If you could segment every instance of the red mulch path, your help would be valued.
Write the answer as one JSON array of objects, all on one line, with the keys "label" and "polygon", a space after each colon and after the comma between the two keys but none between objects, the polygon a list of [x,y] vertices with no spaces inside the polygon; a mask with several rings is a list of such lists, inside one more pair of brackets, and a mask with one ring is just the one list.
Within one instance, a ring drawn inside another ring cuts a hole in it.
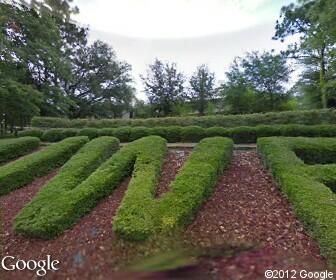
[{"label": "red mulch path", "polygon": [[255,244],[257,249],[242,253],[237,256],[229,258],[218,258],[214,260],[205,259],[201,260],[201,265],[217,279],[264,279],[264,272],[268,269],[299,269],[326,268],[325,262],[319,253],[319,247],[304,231],[302,224],[296,218],[287,200],[279,191],[271,176],[264,168],[255,151],[246,151],[242,152],[235,152],[231,165],[219,181],[213,194],[199,212],[192,224],[187,227],[186,234],[194,243],[203,244],[225,243],[234,244]]},{"label": "red mulch path", "polygon": [[[287,201],[278,190],[271,177],[263,167],[255,152],[248,151],[235,153],[232,163],[220,180],[213,194],[201,209],[193,223],[186,230],[186,235],[193,244],[212,244],[235,243],[239,244],[250,243],[257,245],[256,249],[245,252],[230,258],[224,258],[218,257],[214,259],[204,258],[200,260],[200,265],[194,270],[199,272],[198,276],[207,273],[210,279],[264,279],[263,274],[266,269],[302,269],[302,265],[307,265],[311,268],[325,266],[324,260],[320,257],[318,246],[304,232],[302,226],[295,217]],[[81,219],[79,223],[55,240],[48,241],[34,240],[14,234],[11,228],[12,220],[17,213],[47,181],[57,174],[57,171],[37,180],[30,185],[20,189],[0,198],[3,219],[3,239],[4,255],[10,255],[27,260],[32,259],[38,260],[43,259],[49,254],[55,259],[59,260],[61,269],[57,273],[49,272],[44,279],[141,279],[177,279],[170,274],[127,274],[114,272],[116,249],[111,241],[115,239],[112,229],[111,221],[121,201],[128,184],[129,178],[124,181],[110,196],[105,199],[88,215]],[[157,196],[168,190],[169,183],[173,180],[191,150],[179,149],[179,153],[170,151],[163,167],[163,173],[157,191]],[[30,279],[35,278],[35,274],[27,271],[4,273],[0,273],[1,279]]]}]

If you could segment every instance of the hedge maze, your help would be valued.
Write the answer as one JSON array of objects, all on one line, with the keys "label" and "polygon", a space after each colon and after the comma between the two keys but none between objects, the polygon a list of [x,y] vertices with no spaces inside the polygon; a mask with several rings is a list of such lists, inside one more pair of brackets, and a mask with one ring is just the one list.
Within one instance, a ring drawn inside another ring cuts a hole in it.
[{"label": "hedge maze", "polygon": [[[44,239],[56,238],[87,214],[104,198],[110,195],[126,177],[131,177],[127,190],[113,220],[112,227],[118,238],[130,241],[143,241],[155,235],[182,229],[192,221],[200,207],[211,193],[219,178],[230,162],[235,141],[226,136],[228,129],[219,127],[205,128],[194,126],[185,127],[171,126],[169,127],[127,127],[98,129],[88,128],[79,130],[71,128],[59,128],[42,131],[35,129],[31,131],[31,137],[27,131],[20,138],[0,140],[0,158],[4,164],[0,168],[0,195],[5,195],[32,182],[36,178],[46,175],[56,168],[62,167],[57,175],[51,179],[17,215],[13,222],[15,232],[30,237]],[[259,138],[257,144],[258,153],[279,184],[283,193],[287,196],[297,215],[313,238],[318,241],[322,254],[328,258],[332,264],[336,262],[336,139],[311,137],[315,135],[335,133],[326,125],[311,126],[295,125],[263,126],[230,129],[244,141],[258,129],[259,135],[270,136],[277,131],[281,135],[284,131],[301,134],[303,131],[312,138],[298,137],[269,137]],[[193,140],[198,143],[169,187],[169,191],[156,198],[155,193],[167,153],[167,138],[172,142]],[[32,151],[40,146],[40,139],[57,142],[17,160],[6,164],[9,159],[15,159]],[[131,141],[121,148],[120,142]]]},{"label": "hedge maze", "polygon": [[320,246],[322,254],[326,256],[332,263],[336,263],[336,187],[336,139],[320,138],[311,139],[299,137],[295,138],[262,138],[258,140],[258,150],[266,165],[271,171],[294,208],[297,215],[313,238],[317,240]]}]

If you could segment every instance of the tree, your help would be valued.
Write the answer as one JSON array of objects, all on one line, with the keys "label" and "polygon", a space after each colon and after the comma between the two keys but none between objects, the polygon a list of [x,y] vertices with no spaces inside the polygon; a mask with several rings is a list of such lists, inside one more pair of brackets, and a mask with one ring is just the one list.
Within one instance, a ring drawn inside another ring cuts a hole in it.
[{"label": "tree", "polygon": [[180,101],[184,101],[186,96],[184,92],[184,87],[185,79],[182,73],[178,72],[177,68],[175,63],[164,63],[160,60],[156,59],[154,63],[150,65],[147,71],[147,76],[140,76],[144,83],[145,90],[152,108],[157,112],[159,116],[168,116],[172,114],[174,105],[176,105]]},{"label": "tree", "polygon": [[196,108],[200,115],[204,115],[205,111],[208,101],[212,99],[215,95],[214,85],[215,83],[215,74],[209,71],[208,67],[206,65],[202,65],[197,68],[197,70],[190,79],[189,83],[191,87],[191,98],[194,103],[195,101]]},{"label": "tree", "polygon": [[[327,108],[330,97],[328,94],[328,88],[333,87],[335,76],[334,77],[335,69],[333,65],[335,65],[335,28],[330,28],[332,20],[335,23],[335,14],[330,14],[330,10],[335,10],[334,1],[322,0],[302,0],[297,4],[291,4],[282,8],[281,13],[280,20],[277,21],[274,39],[279,39],[283,41],[290,36],[299,36],[299,43],[291,44],[287,52],[289,56],[299,61],[305,67],[301,82],[306,84],[300,88],[308,90],[307,92],[311,92],[308,85],[310,85],[317,90],[320,97],[320,107]],[[308,77],[314,78],[307,81]],[[314,73],[318,73],[317,79]]]},{"label": "tree", "polygon": [[266,52],[260,53],[256,52],[246,53],[245,58],[237,57],[226,74],[227,82],[223,85],[221,91],[225,101],[230,109],[233,113],[258,112],[281,110],[283,103],[288,100],[288,94],[286,93],[285,84],[289,81],[290,75],[292,71],[286,62],[286,56],[279,54],[275,54],[272,52]]},{"label": "tree", "polygon": [[100,41],[96,41],[91,46],[84,46],[76,51],[75,57],[71,60],[72,66],[72,79],[64,82],[65,91],[72,100],[73,104],[71,108],[71,117],[83,117],[87,116],[104,117],[113,117],[120,116],[123,110],[130,108],[132,100],[134,96],[134,90],[131,84],[132,80],[131,75],[131,66],[123,61],[118,61],[114,51],[106,44]]}]

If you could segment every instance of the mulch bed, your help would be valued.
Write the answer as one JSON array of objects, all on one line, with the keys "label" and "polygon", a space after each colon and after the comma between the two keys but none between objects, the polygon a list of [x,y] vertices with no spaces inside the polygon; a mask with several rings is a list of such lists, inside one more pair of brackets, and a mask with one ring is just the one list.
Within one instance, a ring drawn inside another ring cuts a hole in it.
[{"label": "mulch bed", "polygon": [[[198,267],[193,271],[198,271],[198,276],[206,274],[208,279],[264,279],[263,275],[266,269],[301,269],[306,265],[309,269],[325,267],[325,262],[319,253],[319,249],[316,243],[306,235],[301,224],[295,217],[286,199],[279,191],[268,172],[264,168],[254,151],[235,152],[232,163],[218,183],[213,194],[204,205],[193,222],[185,231],[185,239],[196,246],[211,246],[227,244],[243,245],[248,244],[255,248],[232,257],[201,258]],[[32,259],[44,259],[49,254],[55,259],[59,260],[61,269],[55,273],[50,272],[44,279],[176,279],[172,274],[140,274],[116,272],[119,255],[129,255],[126,245],[115,246],[116,239],[112,230],[111,222],[126,190],[129,181],[129,177],[108,197],[99,203],[91,213],[81,219],[79,223],[55,240],[48,241],[34,240],[17,235],[11,230],[12,220],[19,210],[27,204],[38,190],[49,180],[57,174],[58,170],[40,179],[27,186],[0,198],[3,219],[3,243],[4,255],[10,255],[27,260]],[[190,149],[170,150],[164,165],[162,175],[156,192],[157,197],[169,190],[169,186],[190,153]],[[1,279],[31,279],[35,277],[33,273],[25,271],[12,273],[7,272],[0,275]]]},{"label": "mulch bed", "polygon": [[193,243],[205,246],[210,246],[227,243],[241,245],[247,244],[257,247],[253,250],[248,251],[231,258],[202,259],[201,263],[202,267],[209,272],[217,279],[264,279],[265,269],[309,269],[318,268],[322,269],[326,267],[325,260],[320,256],[318,245],[305,233],[302,225],[295,216],[287,200],[279,191],[271,176],[264,168],[255,151],[246,151],[244,152],[235,152],[231,165],[219,181],[213,194],[199,212],[195,220],[187,228],[186,235]]}]

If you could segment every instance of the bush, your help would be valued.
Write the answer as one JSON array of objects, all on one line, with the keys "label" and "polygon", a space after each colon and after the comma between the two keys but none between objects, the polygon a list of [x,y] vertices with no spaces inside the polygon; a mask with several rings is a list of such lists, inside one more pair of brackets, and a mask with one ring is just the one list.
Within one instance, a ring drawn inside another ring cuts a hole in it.
[{"label": "bush", "polygon": [[33,117],[31,123],[32,127],[45,128],[66,128],[72,126],[72,121],[69,121],[71,120],[65,118],[45,117]]},{"label": "bush", "polygon": [[221,115],[198,117],[176,117],[160,118],[138,119],[131,119],[127,120],[123,119],[110,119],[96,120],[88,119],[72,120],[56,118],[52,118],[34,117],[32,121],[32,126],[35,127],[49,128],[80,127],[90,127],[101,128],[127,126],[135,127],[136,126],[155,127],[160,126],[200,126],[205,128],[214,127],[232,127],[247,126],[268,125],[291,124],[311,125],[324,124],[334,124],[336,121],[336,111],[331,109],[325,110],[294,111],[280,112],[276,112],[252,114],[240,115]]},{"label": "bush", "polygon": [[219,177],[230,162],[232,156],[233,146],[232,140],[220,137],[203,139],[196,147],[170,187],[171,191],[164,194],[160,199],[156,213],[159,218],[159,224],[160,230],[166,231],[185,226],[193,219],[199,208],[212,191]]},{"label": "bush", "polygon": [[[108,158],[119,149],[119,143],[118,139],[111,137],[100,137],[88,143],[64,165],[60,173],[49,182],[33,199],[30,204],[23,208],[16,217],[14,221],[14,228],[16,232],[33,237],[47,239],[55,237],[71,226],[82,213],[72,216],[67,213],[63,213],[65,201],[69,202],[68,199],[71,199],[71,194],[76,191],[76,187],[87,178]],[[79,213],[81,208],[77,207]]]},{"label": "bush", "polygon": [[[133,169],[135,173],[144,171],[147,175],[142,183],[147,187],[147,183],[152,184],[153,189],[158,178],[159,171],[153,178],[153,172],[157,169],[161,169],[158,164],[162,164],[166,150],[166,141],[160,137],[153,136],[144,138],[128,144],[106,161],[87,178],[75,187],[71,186],[78,184],[75,182],[65,186],[66,190],[60,190],[61,195],[59,195],[59,190],[56,185],[47,186],[48,189],[42,192],[37,196],[36,201],[40,201],[38,205],[42,205],[45,197],[53,196],[55,198],[46,205],[43,211],[43,219],[34,219],[32,227],[28,226],[32,215],[36,214],[35,210],[30,208],[28,215],[21,215],[16,219],[15,226],[15,230],[34,236],[48,239],[57,235],[73,225],[78,219],[90,211],[102,199],[107,196],[117,187],[123,179],[131,174]],[[86,166],[84,158],[85,151],[81,155],[69,161],[69,165],[65,166],[65,174],[60,174],[60,179],[54,179],[64,181],[64,184],[68,184],[67,175],[71,174],[71,177],[75,180],[77,176],[84,176],[85,172],[85,168],[79,163],[83,162]],[[79,167],[78,171],[73,171],[71,165]],[[162,162],[160,163],[155,159],[162,158]],[[94,156],[95,152],[91,151],[90,157]],[[132,183],[131,182],[127,192],[129,192]],[[135,180],[139,183],[140,178]],[[54,181],[49,184],[56,184]]]},{"label": "bush", "polygon": [[115,129],[115,134],[114,136],[118,138],[120,141],[121,142],[129,142],[131,128],[129,127],[122,127]]},{"label": "bush", "polygon": [[26,130],[20,131],[18,133],[18,137],[24,137],[28,136],[40,138],[42,137],[44,131],[40,129],[30,129]]},{"label": "bush", "polygon": [[99,130],[95,128],[83,128],[85,129],[81,129],[78,133],[79,136],[88,136],[91,140],[98,137],[99,135]]},{"label": "bush", "polygon": [[[88,136],[92,139],[99,136],[113,136],[117,138],[122,142],[130,142],[149,135],[155,135],[163,137],[170,143],[183,142],[197,142],[202,139],[208,137],[228,137],[233,139],[235,143],[256,143],[258,137],[285,136],[291,137],[295,136],[314,137],[336,137],[336,125],[317,125],[313,126],[299,125],[262,125],[254,127],[237,127],[231,128],[215,127],[204,129],[198,126],[193,126],[181,127],[177,126],[148,128],[144,127],[131,127],[109,128],[100,129],[88,128],[80,130],[79,135],[83,135]],[[44,132],[42,139],[43,141],[54,142],[77,135],[77,129],[51,129]]]},{"label": "bush", "polygon": [[174,126],[169,127],[165,128],[166,132],[166,138],[168,142],[173,143],[180,142],[182,140],[181,135],[182,127]]},{"label": "bush", "polygon": [[9,160],[25,155],[30,152],[39,147],[40,143],[40,142],[39,138],[33,137],[21,137],[23,138],[13,139],[6,139],[0,140],[0,163],[3,163]]},{"label": "bush", "polygon": [[202,127],[196,126],[190,126],[186,127],[183,127],[181,130],[181,138],[183,142],[198,142],[205,137],[205,131]]},{"label": "bush", "polygon": [[140,139],[140,138],[148,136],[150,134],[150,130],[148,128],[144,127],[135,127],[130,130],[129,141],[131,142],[135,140]]},{"label": "bush", "polygon": [[266,165],[270,169],[280,185],[282,190],[287,196],[293,206],[297,216],[303,223],[306,229],[314,239],[318,241],[322,254],[329,259],[331,263],[336,264],[336,204],[335,193],[326,186],[335,185],[336,181],[335,164],[319,165],[306,165],[308,164],[335,163],[336,153],[336,140],[329,138],[305,138],[299,137],[295,138],[271,137],[258,139],[258,150]]},{"label": "bush", "polygon": [[0,170],[0,195],[6,194],[13,190],[21,187],[32,182],[35,178],[43,176],[47,174],[54,169],[62,165],[74,154],[78,151],[78,149],[88,141],[88,137],[75,137],[66,139],[59,143],[48,146],[45,150],[29,155],[24,158],[1,167]]},{"label": "bush", "polygon": [[160,199],[156,200],[154,195],[157,178],[160,171],[163,159],[163,152],[156,152],[152,156],[150,148],[147,152],[154,160],[150,161],[142,155],[137,157],[135,168],[129,187],[114,219],[113,228],[117,235],[123,239],[132,240],[144,240],[154,233],[160,231],[168,231],[183,226],[191,220],[204,200],[211,192],[217,181],[218,177],[230,161],[233,145],[231,140],[223,138],[210,138],[202,140],[196,147],[195,150],[191,155],[171,186],[171,191],[163,195]]},{"label": "bush", "polygon": [[99,136],[115,136],[115,129],[113,128],[102,128],[104,129],[100,129],[99,132]]},{"label": "bush", "polygon": [[58,142],[67,138],[76,136],[78,133],[79,132],[75,129],[49,129],[44,132],[41,138],[41,140],[45,142],[49,142],[53,143],[54,142]]}]

